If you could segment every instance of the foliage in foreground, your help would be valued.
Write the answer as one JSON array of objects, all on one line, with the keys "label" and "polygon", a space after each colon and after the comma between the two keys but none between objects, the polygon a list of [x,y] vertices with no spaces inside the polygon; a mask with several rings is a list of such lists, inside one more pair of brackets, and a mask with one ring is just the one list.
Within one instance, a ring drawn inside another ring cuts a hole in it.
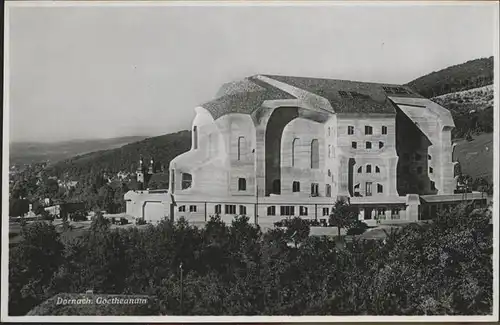
[{"label": "foliage in foreground", "polygon": [[[63,246],[52,226],[38,223],[26,228],[25,240],[10,251],[9,280],[9,311],[11,315],[25,314],[37,304],[59,293],[82,293],[92,289],[94,293],[146,295],[157,298],[158,304],[154,309],[159,314],[220,315],[359,315],[488,314],[492,312],[492,240],[488,210],[473,210],[469,207],[461,207],[437,218],[435,222],[421,225],[413,224],[396,231],[392,231],[384,241],[370,240],[365,241],[353,240],[340,245],[330,238],[296,235],[300,232],[275,229],[263,234],[258,226],[250,225],[247,217],[238,217],[228,226],[214,216],[203,229],[195,228],[182,219],[174,223],[166,222],[144,229],[110,230],[107,224],[97,220],[88,234]],[[181,287],[179,266],[183,262],[183,282]],[[307,234],[308,230],[303,229],[299,234]],[[181,289],[183,294],[182,306],[180,301]]]}]

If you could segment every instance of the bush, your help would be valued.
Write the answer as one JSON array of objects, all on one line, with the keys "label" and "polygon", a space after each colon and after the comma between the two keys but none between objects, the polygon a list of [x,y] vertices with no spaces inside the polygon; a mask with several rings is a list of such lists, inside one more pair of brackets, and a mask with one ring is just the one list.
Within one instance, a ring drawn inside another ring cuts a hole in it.
[{"label": "bush", "polygon": [[136,224],[139,225],[145,225],[146,223],[146,221],[142,218],[140,218],[136,220]]},{"label": "bush", "polygon": [[353,224],[354,225],[347,230],[347,235],[360,235],[362,234],[369,228],[367,224],[359,220],[358,220]]}]

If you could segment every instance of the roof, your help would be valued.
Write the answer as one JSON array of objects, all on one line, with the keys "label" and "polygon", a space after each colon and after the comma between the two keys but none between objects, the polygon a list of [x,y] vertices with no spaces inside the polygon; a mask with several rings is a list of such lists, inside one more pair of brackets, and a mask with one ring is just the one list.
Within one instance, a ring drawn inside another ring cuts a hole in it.
[{"label": "roof", "polygon": [[[408,87],[400,85],[362,82],[345,80],[288,76],[268,75],[262,75],[266,77],[324,98],[329,101],[335,113],[369,113],[378,114],[383,113],[396,114],[395,106],[388,97],[423,98]],[[224,84],[219,91],[215,99],[201,105],[210,112],[215,120],[228,113],[236,113],[251,114],[256,110],[261,107],[264,101],[269,100],[296,99],[292,94],[276,85],[271,85],[255,76],[251,76],[241,80]]]}]

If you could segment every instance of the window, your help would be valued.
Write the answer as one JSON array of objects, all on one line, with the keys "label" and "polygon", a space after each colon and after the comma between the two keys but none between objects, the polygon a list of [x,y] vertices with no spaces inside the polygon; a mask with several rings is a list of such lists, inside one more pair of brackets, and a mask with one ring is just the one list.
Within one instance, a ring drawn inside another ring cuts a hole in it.
[{"label": "window", "polygon": [[329,177],[330,175],[331,177],[331,171],[329,168],[327,173]]},{"label": "window", "polygon": [[360,166],[357,171],[358,173],[362,173],[362,166]]},{"label": "window", "polygon": [[351,146],[352,146],[353,149],[357,149],[357,142],[352,142]]},{"label": "window", "polygon": [[246,215],[246,206],[242,205],[240,205],[239,208],[239,215]]},{"label": "window", "polygon": [[316,169],[319,168],[319,142],[317,139],[313,139],[311,143],[311,167],[312,169]]},{"label": "window", "polygon": [[384,147],[384,143],[383,142],[379,142],[379,149],[383,148]]},{"label": "window", "polygon": [[383,185],[379,184],[377,184],[377,193],[383,193]]},{"label": "window", "polygon": [[186,206],[184,205],[180,206],[179,205],[178,211],[181,212],[185,212],[186,210]]},{"label": "window", "polygon": [[280,214],[283,216],[293,216],[295,214],[294,211],[294,206],[281,206],[280,209]]},{"label": "window", "polygon": [[191,213],[192,212],[196,212],[197,210],[197,206],[195,205],[190,205],[189,209]]},{"label": "window", "polygon": [[186,189],[190,188],[192,184],[192,175],[188,173],[182,173],[182,180],[181,187],[183,190]]},{"label": "window", "polygon": [[403,166],[402,171],[403,169],[403,172],[408,174],[410,171],[409,170],[409,166]]},{"label": "window", "polygon": [[241,191],[246,191],[246,179],[244,178],[239,178],[238,181],[238,190]]},{"label": "window", "polygon": [[238,147],[237,158],[238,160],[242,160],[242,156],[243,158],[246,153],[245,146],[245,137],[241,136],[238,139]]},{"label": "window", "polygon": [[322,209],[323,213],[323,216],[328,216],[329,214],[329,208],[324,208]]},{"label": "window", "polygon": [[375,168],[375,173],[380,173],[380,169],[377,165]]},{"label": "window", "polygon": [[371,135],[373,134],[373,130],[371,126],[365,126],[365,135]]},{"label": "window", "polygon": [[431,173],[433,173],[433,168],[431,167],[429,167],[429,173],[433,174]]},{"label": "window", "polygon": [[308,208],[303,206],[300,206],[299,211],[300,216],[307,216],[308,214]]},{"label": "window", "polygon": [[296,138],[292,141],[292,167],[296,165],[296,152],[298,141],[300,139]]},{"label": "window", "polygon": [[216,205],[215,206],[215,214],[220,214],[222,213],[221,206],[220,204]]},{"label": "window", "polygon": [[382,134],[385,135],[387,134],[387,126],[382,126]]},{"label": "window", "polygon": [[422,174],[422,170],[423,170],[421,166],[420,165],[417,169],[417,173],[420,174]]},{"label": "window", "polygon": [[415,156],[415,161],[420,161],[422,157],[420,154],[416,153]]},{"label": "window", "polygon": [[371,173],[372,167],[371,165],[367,165],[366,168],[366,173]]},{"label": "window", "polygon": [[267,215],[270,216],[275,216],[276,214],[276,207],[274,206],[269,206],[267,209]]},{"label": "window", "polygon": [[194,126],[193,129],[193,148],[196,150],[198,147],[198,131],[197,126]]},{"label": "window", "polygon": [[331,197],[331,186],[330,184],[326,184],[325,188],[326,196],[327,197]]},{"label": "window", "polygon": [[402,209],[398,208],[393,208],[391,211],[391,218],[394,219],[400,219],[400,210]]},{"label": "window", "polygon": [[436,190],[435,183],[436,182],[432,181],[430,182],[431,190],[435,191]]},{"label": "window", "polygon": [[348,126],[348,135],[353,135],[354,133],[354,126]]},{"label": "window", "polygon": [[366,143],[366,149],[371,149],[372,147],[372,143],[368,141]]},{"label": "window", "polygon": [[328,156],[330,159],[331,155],[331,145],[328,145]]},{"label": "window", "polygon": [[372,196],[372,182],[366,182],[365,195],[368,196]]},{"label": "window", "polygon": [[431,160],[432,159],[431,155],[428,155],[428,160]]},{"label": "window", "polygon": [[225,205],[225,214],[236,214],[236,205]]},{"label": "window", "polygon": [[331,129],[332,128],[328,127],[328,136],[332,135],[331,134]]},{"label": "window", "polygon": [[317,183],[311,183],[311,197],[312,195],[314,197],[319,196],[319,184]]},{"label": "window", "polygon": [[294,181],[292,185],[292,188],[293,192],[300,192],[300,182],[296,181]]}]

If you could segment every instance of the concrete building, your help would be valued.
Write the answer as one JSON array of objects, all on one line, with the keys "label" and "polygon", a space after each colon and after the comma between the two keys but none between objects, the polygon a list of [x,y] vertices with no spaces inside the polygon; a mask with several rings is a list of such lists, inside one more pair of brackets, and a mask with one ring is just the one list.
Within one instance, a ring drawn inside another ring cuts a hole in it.
[{"label": "concrete building", "polygon": [[[262,75],[258,75],[223,85],[214,100],[195,108],[196,115],[192,124],[192,149],[169,162],[169,191],[139,191],[126,193],[127,213],[150,220],[183,216],[192,221],[205,221],[208,215],[219,214],[228,222],[237,214],[251,215],[256,222],[273,222],[288,216],[300,216],[304,218],[327,218],[335,201],[340,198],[346,198],[359,210],[359,219],[371,224],[377,220],[394,222],[417,220],[437,211],[440,207],[461,202],[465,195],[455,194],[456,184],[452,154],[451,130],[455,127],[449,110],[417,94],[405,86],[325,79]],[[467,200],[481,199],[481,193],[469,193]]]}]

